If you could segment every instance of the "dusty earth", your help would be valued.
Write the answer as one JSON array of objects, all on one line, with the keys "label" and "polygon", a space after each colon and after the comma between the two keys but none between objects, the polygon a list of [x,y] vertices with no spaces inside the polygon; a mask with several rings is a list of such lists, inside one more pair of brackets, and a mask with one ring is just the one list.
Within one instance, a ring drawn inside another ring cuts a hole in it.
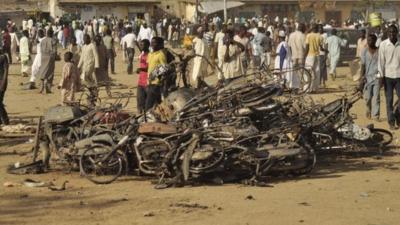
[{"label": "dusty earth", "polygon": [[[399,177],[400,157],[397,147],[399,131],[395,131],[393,147],[381,157],[373,154],[338,155],[334,154],[319,157],[317,165],[311,174],[297,178],[276,178],[269,180],[270,187],[254,187],[237,184],[226,184],[222,186],[201,186],[155,190],[149,179],[133,176],[123,177],[108,185],[96,185],[81,177],[76,173],[70,173],[61,170],[39,175],[10,175],[5,172],[7,165],[17,162],[29,161],[32,143],[28,143],[30,138],[0,140],[0,225],[29,224],[39,225],[108,224],[123,225],[134,224],[255,224],[263,224],[354,225],[396,225],[400,223],[400,181]],[[14,64],[11,68],[9,87],[4,100],[13,123],[35,120],[50,106],[57,104],[60,98],[56,88],[54,94],[40,95],[37,90],[26,91],[21,89],[20,83],[28,80],[19,75],[20,65]],[[329,82],[323,94],[314,95],[312,98],[330,100],[344,94],[356,84],[349,79],[349,68],[341,67],[338,79]],[[119,56],[116,67],[117,75],[112,76],[116,83],[123,84],[128,87],[113,87],[112,92],[135,92],[137,75],[126,75],[124,64]],[[65,191],[52,191],[46,188],[35,188],[23,186],[3,187],[4,182],[20,183],[26,178],[59,184],[68,181]],[[373,122],[366,119],[364,103],[361,99],[353,108],[351,112],[357,114],[357,122],[362,125]],[[382,105],[381,120],[386,121],[386,114],[384,106],[384,97],[382,92]],[[61,63],[57,61],[56,82],[60,79]],[[133,98],[128,107],[129,111],[135,111],[135,101]],[[376,127],[387,128],[386,122],[375,122]]]}]

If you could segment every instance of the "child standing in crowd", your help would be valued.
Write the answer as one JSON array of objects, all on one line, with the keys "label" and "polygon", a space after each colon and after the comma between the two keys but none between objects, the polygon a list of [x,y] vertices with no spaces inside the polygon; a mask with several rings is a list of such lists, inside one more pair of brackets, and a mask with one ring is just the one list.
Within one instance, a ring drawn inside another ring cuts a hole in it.
[{"label": "child standing in crowd", "polygon": [[58,86],[58,89],[61,89],[61,104],[65,105],[67,102],[71,102],[74,101],[74,95],[76,91],[77,91],[79,87],[79,83],[80,79],[79,74],[77,71],[76,65],[72,62],[73,54],[73,53],[68,51],[64,55],[64,59],[65,63],[63,67],[62,76],[62,77]]},{"label": "child standing in crowd", "polygon": [[148,39],[144,39],[139,42],[139,48],[140,46],[141,53],[139,57],[139,67],[137,70],[138,75],[139,73],[137,92],[137,110],[139,114],[144,113],[145,109],[146,99],[147,93],[146,95],[146,90],[148,79],[148,72],[147,74],[148,67],[147,58],[148,56],[150,43]]}]

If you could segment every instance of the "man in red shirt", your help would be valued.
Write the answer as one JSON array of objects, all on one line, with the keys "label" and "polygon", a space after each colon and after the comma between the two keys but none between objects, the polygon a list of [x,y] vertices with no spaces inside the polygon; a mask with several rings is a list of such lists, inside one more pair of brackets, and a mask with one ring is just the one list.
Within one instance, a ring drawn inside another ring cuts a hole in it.
[{"label": "man in red shirt", "polygon": [[63,43],[63,49],[66,49],[67,46],[69,41],[70,31],[68,25],[65,25],[63,31],[63,40],[62,45]]},{"label": "man in red shirt", "polygon": [[3,39],[3,52],[8,55],[8,60],[9,64],[12,64],[11,46],[11,37],[9,33],[8,29],[5,29],[4,32],[3,37],[2,41]]},{"label": "man in red shirt", "polygon": [[139,73],[137,92],[137,110],[139,114],[144,113],[145,109],[146,100],[147,96],[146,89],[148,81],[148,72],[147,74],[148,66],[147,58],[148,56],[150,43],[148,39],[144,39],[139,42],[139,46],[141,51],[141,53],[139,57],[139,67],[137,70],[138,75]]}]

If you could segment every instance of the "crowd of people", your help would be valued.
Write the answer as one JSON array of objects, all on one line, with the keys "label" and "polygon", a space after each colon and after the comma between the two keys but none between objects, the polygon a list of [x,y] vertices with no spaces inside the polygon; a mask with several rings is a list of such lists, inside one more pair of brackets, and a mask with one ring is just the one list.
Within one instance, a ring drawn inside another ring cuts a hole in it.
[{"label": "crowd of people", "polygon": [[[20,62],[22,76],[30,76],[29,87],[34,88],[36,80],[40,81],[40,93],[51,93],[53,85],[55,62],[59,57],[58,45],[64,50],[64,63],[61,79],[57,87],[61,90],[62,96],[61,103],[66,104],[74,101],[74,93],[84,86],[96,97],[99,86],[104,86],[110,96],[110,74],[115,74],[115,60],[118,50],[122,50],[122,56],[126,64],[126,74],[138,73],[137,110],[142,113],[161,102],[162,97],[167,95],[168,91],[175,81],[163,84],[156,74],[159,69],[173,61],[175,56],[164,46],[167,42],[171,48],[188,48],[195,54],[193,61],[193,69],[190,73],[190,85],[195,89],[204,84],[204,78],[208,75],[209,61],[212,68],[220,68],[215,70],[218,81],[222,82],[247,73],[251,69],[261,69],[285,71],[285,78],[289,88],[295,90],[300,88],[301,74],[292,73],[290,68],[305,67],[311,71],[311,83],[308,89],[309,93],[317,93],[321,87],[325,87],[329,76],[332,81],[336,78],[341,48],[348,44],[346,40],[338,36],[334,21],[327,24],[318,22],[306,24],[286,19],[270,20],[267,16],[249,19],[236,18],[225,23],[217,17],[210,18],[204,17],[200,23],[194,24],[183,20],[166,18],[155,21],[121,19],[114,17],[95,17],[87,21],[75,20],[67,22],[57,17],[53,23],[48,22],[34,23],[32,19],[25,19],[19,29],[10,19],[2,32],[0,63],[0,115],[2,123],[7,124],[9,119],[2,103],[7,84],[8,64]],[[400,104],[393,106],[393,89],[400,97],[400,48],[398,42],[398,26],[394,24],[387,24],[380,29],[370,29],[367,24],[359,24],[355,27],[360,33],[355,60],[359,59],[361,67],[360,85],[366,101],[368,118],[380,120],[380,88],[384,85],[385,91],[388,123],[391,129],[397,129],[400,124],[398,116]],[[36,55],[32,61],[32,52],[36,43]],[[140,62],[134,69],[135,54]],[[18,39],[17,30],[21,31],[22,36]],[[136,48],[141,52],[136,55]]]}]

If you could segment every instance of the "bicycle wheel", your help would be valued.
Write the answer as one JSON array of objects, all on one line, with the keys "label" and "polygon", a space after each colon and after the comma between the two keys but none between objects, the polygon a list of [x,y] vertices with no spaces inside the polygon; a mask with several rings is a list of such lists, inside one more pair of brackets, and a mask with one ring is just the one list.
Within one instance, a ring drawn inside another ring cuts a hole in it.
[{"label": "bicycle wheel", "polygon": [[210,144],[205,144],[200,146],[200,147],[195,149],[191,159],[190,172],[194,174],[202,174],[214,171],[216,167],[221,164],[224,159],[225,155],[223,148],[218,144],[216,143],[208,143]]},{"label": "bicycle wheel", "polygon": [[108,146],[94,146],[84,151],[80,159],[80,171],[86,178],[94,183],[99,184],[108,184],[116,180],[121,174],[123,170],[125,155],[122,151],[117,151],[113,154],[105,158],[105,156],[113,149]]},{"label": "bicycle wheel", "polygon": [[[311,78],[312,80],[311,74],[309,70],[303,67],[296,67],[290,72],[293,73],[293,76],[297,76],[296,81],[297,79],[299,83],[299,87],[296,91],[297,94],[303,94],[308,92],[311,87]],[[286,87],[284,88],[288,89],[290,88]]]}]

